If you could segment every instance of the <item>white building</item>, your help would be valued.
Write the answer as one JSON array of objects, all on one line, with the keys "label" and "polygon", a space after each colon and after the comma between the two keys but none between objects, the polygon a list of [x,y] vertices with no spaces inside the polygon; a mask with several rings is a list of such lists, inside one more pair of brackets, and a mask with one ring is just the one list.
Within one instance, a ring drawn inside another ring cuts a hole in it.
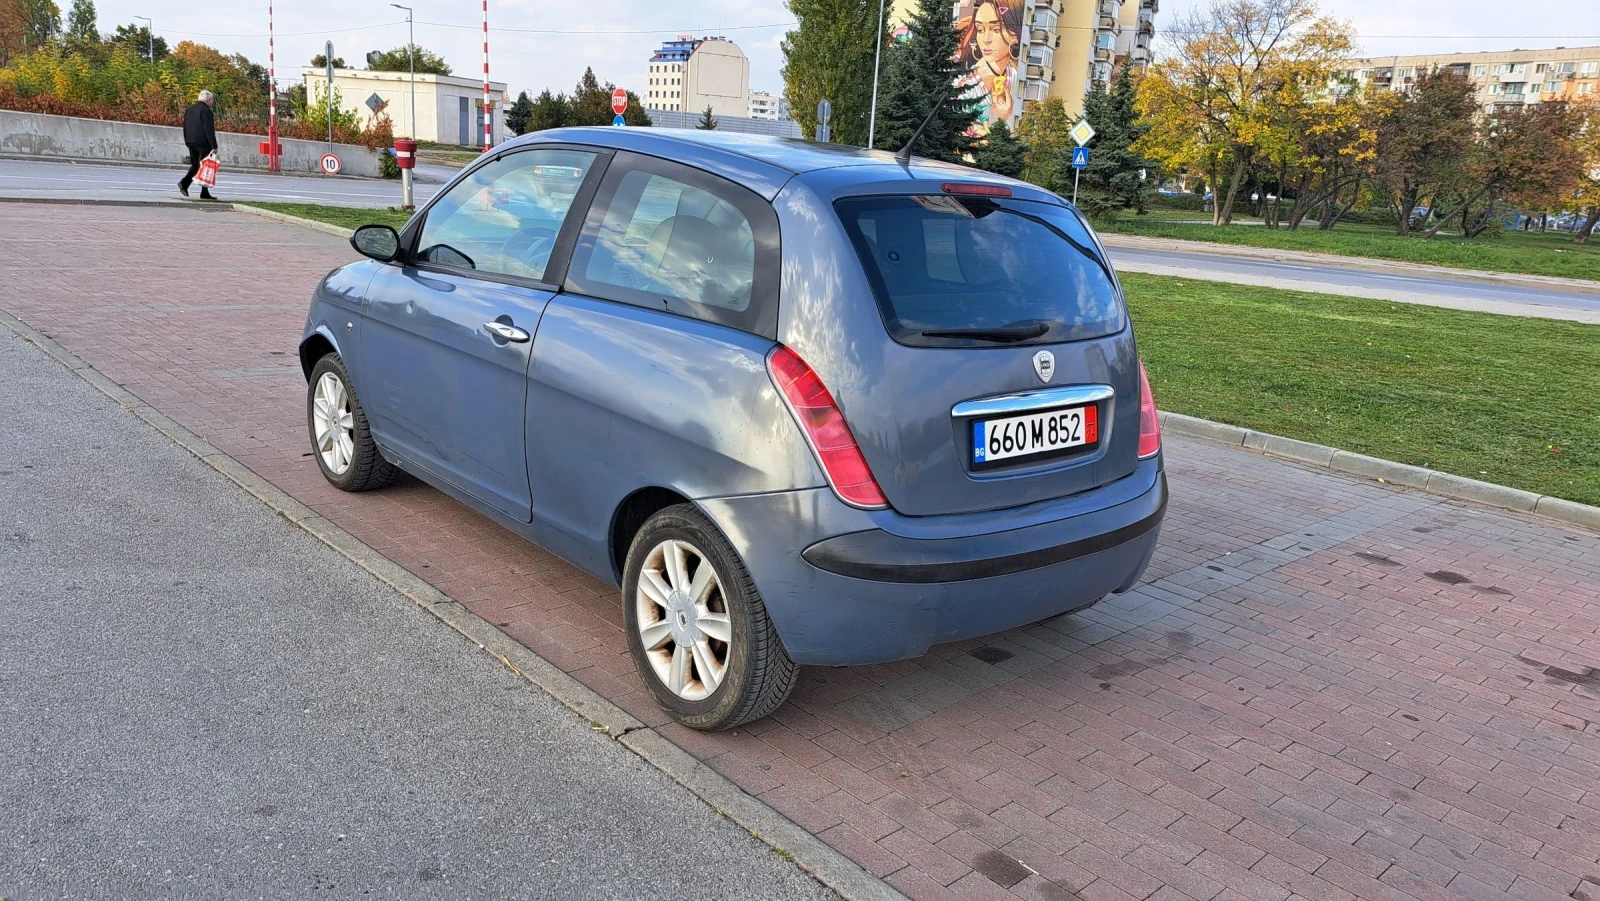
[{"label": "white building", "polygon": [[763,91],[751,91],[749,97],[748,118],[774,121],[788,118],[786,106],[781,96]]},{"label": "white building", "polygon": [[[483,81],[469,78],[417,73],[415,88],[417,110],[415,139],[480,148],[483,143]],[[390,116],[396,136],[407,136],[411,129],[411,77],[409,73],[347,69],[334,69],[334,86],[341,108],[357,113],[365,125],[381,114]],[[508,101],[506,83],[490,82],[492,143],[498,144],[506,139],[501,112]],[[326,74],[322,68],[304,67],[302,71],[311,102],[323,96],[326,90]]]},{"label": "white building", "polygon": [[685,112],[701,112],[709,106],[715,116],[747,116],[750,109],[749,62],[737,45],[721,37],[695,38],[681,34],[677,39],[665,42],[649,59],[646,88],[641,97],[645,109]]}]

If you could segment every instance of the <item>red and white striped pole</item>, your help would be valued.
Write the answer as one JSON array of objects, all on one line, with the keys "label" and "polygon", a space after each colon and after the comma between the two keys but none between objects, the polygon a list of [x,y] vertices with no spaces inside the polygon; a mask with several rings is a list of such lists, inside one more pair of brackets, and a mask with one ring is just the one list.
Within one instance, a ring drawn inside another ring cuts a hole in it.
[{"label": "red and white striped pole", "polygon": [[484,153],[490,152],[492,145],[492,113],[490,95],[489,70],[489,49],[488,0],[483,0],[483,48],[484,52],[483,77]]},{"label": "red and white striped pole", "polygon": [[267,136],[269,171],[274,172],[279,171],[278,133],[276,110],[275,71],[275,39],[273,2],[269,0],[269,127]]}]

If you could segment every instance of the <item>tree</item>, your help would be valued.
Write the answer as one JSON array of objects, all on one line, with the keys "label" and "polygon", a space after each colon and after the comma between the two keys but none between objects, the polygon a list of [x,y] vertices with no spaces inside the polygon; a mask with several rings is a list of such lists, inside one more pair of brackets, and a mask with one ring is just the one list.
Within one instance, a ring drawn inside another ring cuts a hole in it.
[{"label": "tree", "polygon": [[1048,190],[1056,190],[1057,158],[1062,149],[1071,146],[1070,130],[1074,122],[1067,116],[1062,100],[1057,96],[1027,104],[1018,126],[1017,136],[1026,148],[1023,178]]},{"label": "tree", "polygon": [[118,25],[115,31],[107,41],[112,46],[126,46],[135,51],[138,56],[148,59],[153,55],[153,61],[159,61],[166,58],[170,52],[167,41],[163,38],[152,34],[148,25]]},{"label": "tree", "polygon": [[784,95],[805,137],[815,137],[818,122],[816,112],[819,100],[828,99],[832,107],[831,125],[833,142],[866,145],[871,105],[875,42],[878,34],[889,34],[878,19],[879,0],[787,0],[787,4],[798,25],[782,39]]},{"label": "tree", "polygon": [[718,121],[714,116],[712,106],[708,105],[703,112],[701,119],[697,124],[696,128],[700,130],[716,130],[718,126]]},{"label": "tree", "polygon": [[573,120],[573,110],[565,94],[553,94],[547,87],[531,104],[525,130],[518,133],[530,133],[570,125]]},{"label": "tree", "polygon": [[[1084,191],[1080,194],[1080,206],[1088,210],[1133,209],[1142,213],[1150,193],[1147,175],[1157,165],[1132,148],[1149,128],[1140,121],[1136,107],[1136,92],[1130,66],[1124,65],[1120,69],[1114,86],[1108,90],[1106,84],[1096,81],[1084,101],[1084,118],[1095,130],[1089,164],[1082,174]],[[1065,148],[1057,153],[1058,181],[1064,184],[1070,179],[1071,150]]]},{"label": "tree", "polygon": [[[325,68],[328,64],[328,57],[323,53],[319,53],[310,60],[310,66],[318,68]],[[332,64],[335,69],[340,69],[347,68],[345,60],[341,57],[335,56],[332,61]],[[404,69],[401,71],[409,71],[409,69]]]},{"label": "tree", "polygon": [[[615,114],[611,107],[611,97],[616,88],[611,82],[600,84],[591,67],[587,67],[567,102],[570,118],[562,124],[581,126],[611,125]],[[630,126],[650,126],[652,122],[636,95],[632,91],[626,92],[627,103],[623,115],[625,123]]]},{"label": "tree", "polygon": [[92,0],[74,0],[69,13],[66,35],[68,39],[77,42],[98,43],[100,39],[98,29],[96,8]]},{"label": "tree", "polygon": [[[403,45],[396,48],[369,56],[367,70],[372,71],[407,72],[412,70],[407,46]],[[453,70],[441,56],[417,45],[410,45],[415,58],[415,72],[449,76]]]},{"label": "tree", "polygon": [[1286,101],[1283,95],[1307,96],[1331,82],[1353,50],[1353,38],[1345,24],[1320,15],[1314,0],[1213,0],[1209,8],[1196,10],[1186,19],[1164,28],[1175,39],[1175,52],[1151,66],[1138,86],[1138,108],[1150,127],[1134,148],[1170,169],[1185,167],[1202,170],[1216,190],[1213,224],[1228,224],[1247,171],[1283,137],[1282,129],[1273,129],[1275,111]]},{"label": "tree", "polygon": [[1004,120],[996,120],[991,126],[983,142],[973,149],[973,161],[977,167],[998,174],[1015,178],[1021,178],[1026,166],[1027,147],[1011,131]]},{"label": "tree", "polygon": [[13,57],[43,49],[60,29],[60,9],[53,0],[0,0],[0,64],[8,65]]},{"label": "tree", "polygon": [[1457,205],[1440,215],[1423,237],[1433,237],[1453,219],[1458,219],[1466,237],[1475,237],[1493,222],[1495,205],[1509,201],[1521,206],[1548,209],[1577,188],[1584,160],[1578,141],[1583,124],[1579,115],[1564,103],[1541,103],[1493,113],[1478,121],[1478,139],[1464,166],[1465,177],[1452,200]]},{"label": "tree", "polygon": [[1413,213],[1423,202],[1449,190],[1465,177],[1464,165],[1474,145],[1474,123],[1478,115],[1473,86],[1464,75],[1452,71],[1437,70],[1422,72],[1409,90],[1388,92],[1373,98],[1376,140],[1374,178],[1387,192],[1398,213],[1397,235],[1410,235]]},{"label": "tree", "polygon": [[977,113],[956,81],[961,71],[955,57],[961,39],[952,19],[950,4],[944,0],[919,0],[909,24],[910,36],[892,46],[887,55],[884,82],[880,94],[876,147],[898,152],[905,147],[924,120],[933,115],[913,152],[931,159],[959,162],[972,150],[974,142],[968,133],[977,123]]},{"label": "tree", "polygon": [[507,108],[504,115],[505,126],[513,133],[519,135],[529,133],[528,124],[533,114],[534,103],[525,90],[519,93],[517,97]]},{"label": "tree", "polygon": [[1579,244],[1586,244],[1595,228],[1600,224],[1600,100],[1591,100],[1574,108],[1574,113],[1581,118],[1584,124],[1576,142],[1576,148],[1582,157],[1580,176],[1575,188],[1568,199],[1568,206],[1583,215],[1574,241]]}]

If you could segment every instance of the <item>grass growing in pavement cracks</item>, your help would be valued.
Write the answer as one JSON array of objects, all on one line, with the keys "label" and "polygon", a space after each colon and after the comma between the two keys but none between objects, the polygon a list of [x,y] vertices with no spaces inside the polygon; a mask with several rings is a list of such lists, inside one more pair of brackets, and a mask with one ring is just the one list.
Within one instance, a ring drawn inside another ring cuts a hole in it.
[{"label": "grass growing in pavement cracks", "polygon": [[239,204],[265,209],[284,214],[323,222],[350,229],[369,224],[387,224],[399,230],[408,220],[411,214],[398,210],[345,207],[303,203],[271,202],[251,202]]},{"label": "grass growing in pavement cracks", "polygon": [[[1218,227],[1202,222],[1173,222],[1168,217],[1176,214],[1165,212],[1159,217],[1125,215],[1096,226],[1107,232],[1289,250],[1308,251],[1411,262],[1469,269],[1600,280],[1600,238],[1592,238],[1587,245],[1575,245],[1570,234],[1506,232],[1490,238],[1467,239],[1442,235],[1429,239],[1396,237],[1390,229],[1355,226],[1323,231],[1308,226],[1292,231],[1247,224]],[[1188,219],[1206,218],[1206,213],[1188,213]]]},{"label": "grass growing in pavement cracks", "polygon": [[1129,273],[1121,276],[1159,406],[1169,410],[1590,504],[1600,503],[1600,326]]}]

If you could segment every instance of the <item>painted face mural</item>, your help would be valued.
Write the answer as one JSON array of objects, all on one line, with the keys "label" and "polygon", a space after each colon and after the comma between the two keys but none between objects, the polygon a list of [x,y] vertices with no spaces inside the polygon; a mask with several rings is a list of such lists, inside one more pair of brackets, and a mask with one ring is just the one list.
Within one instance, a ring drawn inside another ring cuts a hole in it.
[{"label": "painted face mural", "polygon": [[957,27],[961,37],[956,56],[963,72],[957,83],[967,89],[964,95],[973,101],[979,113],[978,121],[973,131],[974,135],[985,135],[994,121],[1006,121],[1009,126],[1020,111],[1020,100],[1017,90],[1017,66],[1021,47],[1023,13],[1022,0],[961,0],[957,10]]}]

